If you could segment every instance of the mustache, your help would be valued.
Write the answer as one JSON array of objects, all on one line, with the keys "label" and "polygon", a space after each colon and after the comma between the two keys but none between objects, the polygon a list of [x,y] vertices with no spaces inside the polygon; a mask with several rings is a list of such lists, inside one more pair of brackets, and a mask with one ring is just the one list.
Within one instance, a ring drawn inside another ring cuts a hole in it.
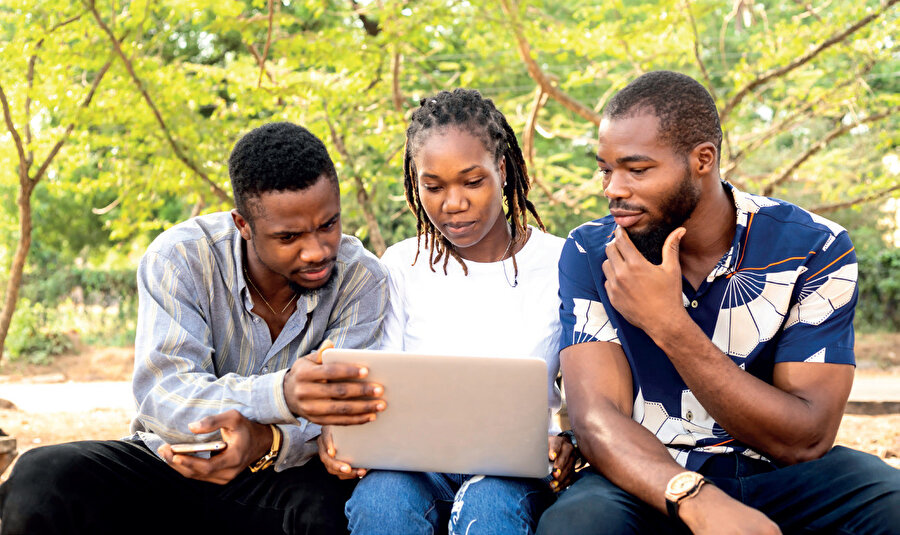
[{"label": "mustache", "polygon": [[643,212],[647,211],[645,207],[638,205],[633,205],[626,202],[620,199],[614,199],[609,202],[609,209],[611,210],[615,209],[629,211],[638,211]]},{"label": "mustache", "polygon": [[314,265],[309,265],[302,268],[299,268],[292,271],[292,274],[306,273],[319,271],[336,263],[336,257],[333,257]]}]

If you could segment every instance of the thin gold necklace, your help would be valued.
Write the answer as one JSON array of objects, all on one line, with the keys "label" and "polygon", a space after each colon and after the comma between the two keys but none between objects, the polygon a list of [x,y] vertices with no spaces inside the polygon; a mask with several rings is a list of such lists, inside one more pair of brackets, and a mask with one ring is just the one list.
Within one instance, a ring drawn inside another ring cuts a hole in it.
[{"label": "thin gold necklace", "polygon": [[245,266],[244,269],[245,277],[250,284],[273,314],[274,315],[279,316],[283,314],[294,301],[297,295],[296,291],[293,296],[287,304],[281,311],[280,313],[276,313],[274,309],[266,299],[262,293],[255,285]]}]

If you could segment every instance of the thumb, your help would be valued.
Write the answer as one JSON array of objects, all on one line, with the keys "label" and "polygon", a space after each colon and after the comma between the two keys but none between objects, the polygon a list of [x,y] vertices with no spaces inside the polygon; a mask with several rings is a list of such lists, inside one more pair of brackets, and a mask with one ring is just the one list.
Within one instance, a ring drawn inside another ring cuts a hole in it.
[{"label": "thumb", "polygon": [[229,413],[238,411],[230,410],[223,413],[207,416],[197,421],[188,424],[188,428],[192,433],[199,434],[210,433],[222,428],[229,427],[233,427],[234,415]]},{"label": "thumb", "polygon": [[335,347],[333,342],[329,339],[325,339],[317,350],[305,356],[305,358],[317,364],[322,364],[322,355],[325,350]]},{"label": "thumb", "polygon": [[662,249],[662,266],[666,268],[680,268],[679,258],[680,242],[686,232],[685,227],[679,227],[670,233],[666,240]]}]

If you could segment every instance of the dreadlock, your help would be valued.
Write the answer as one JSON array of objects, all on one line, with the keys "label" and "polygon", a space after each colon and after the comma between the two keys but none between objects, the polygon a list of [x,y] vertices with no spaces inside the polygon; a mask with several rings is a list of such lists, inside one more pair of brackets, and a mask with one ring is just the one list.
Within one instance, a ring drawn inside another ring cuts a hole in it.
[{"label": "dreadlock", "polygon": [[[457,88],[451,92],[444,91],[420,101],[420,107],[412,115],[407,132],[407,141],[404,159],[404,183],[406,198],[410,208],[416,216],[417,252],[413,264],[418,260],[423,237],[429,252],[429,266],[434,272],[434,266],[443,259],[443,270],[446,275],[448,261],[451,256],[457,260],[467,275],[467,267],[451,242],[436,229],[428,217],[419,197],[417,172],[413,158],[426,139],[429,131],[444,130],[449,127],[457,127],[478,138],[486,150],[494,154],[496,164],[505,157],[506,175],[506,185],[502,188],[506,206],[505,216],[511,230],[511,243],[515,244],[519,235],[527,235],[528,212],[532,215],[543,232],[545,227],[532,202],[527,199],[530,186],[526,165],[515,134],[502,113],[497,109],[491,99],[486,99],[476,90]],[[514,271],[517,275],[517,266],[514,253],[512,256]]]}]

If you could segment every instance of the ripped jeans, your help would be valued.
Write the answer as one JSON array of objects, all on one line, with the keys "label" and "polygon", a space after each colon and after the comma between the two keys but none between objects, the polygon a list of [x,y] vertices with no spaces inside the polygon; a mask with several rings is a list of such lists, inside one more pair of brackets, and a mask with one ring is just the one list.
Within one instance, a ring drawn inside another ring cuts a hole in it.
[{"label": "ripped jeans", "polygon": [[547,480],[470,475],[373,470],[360,481],[344,509],[353,535],[385,534],[425,534],[448,533],[452,535],[513,534],[533,534],[541,513],[555,500]]}]

